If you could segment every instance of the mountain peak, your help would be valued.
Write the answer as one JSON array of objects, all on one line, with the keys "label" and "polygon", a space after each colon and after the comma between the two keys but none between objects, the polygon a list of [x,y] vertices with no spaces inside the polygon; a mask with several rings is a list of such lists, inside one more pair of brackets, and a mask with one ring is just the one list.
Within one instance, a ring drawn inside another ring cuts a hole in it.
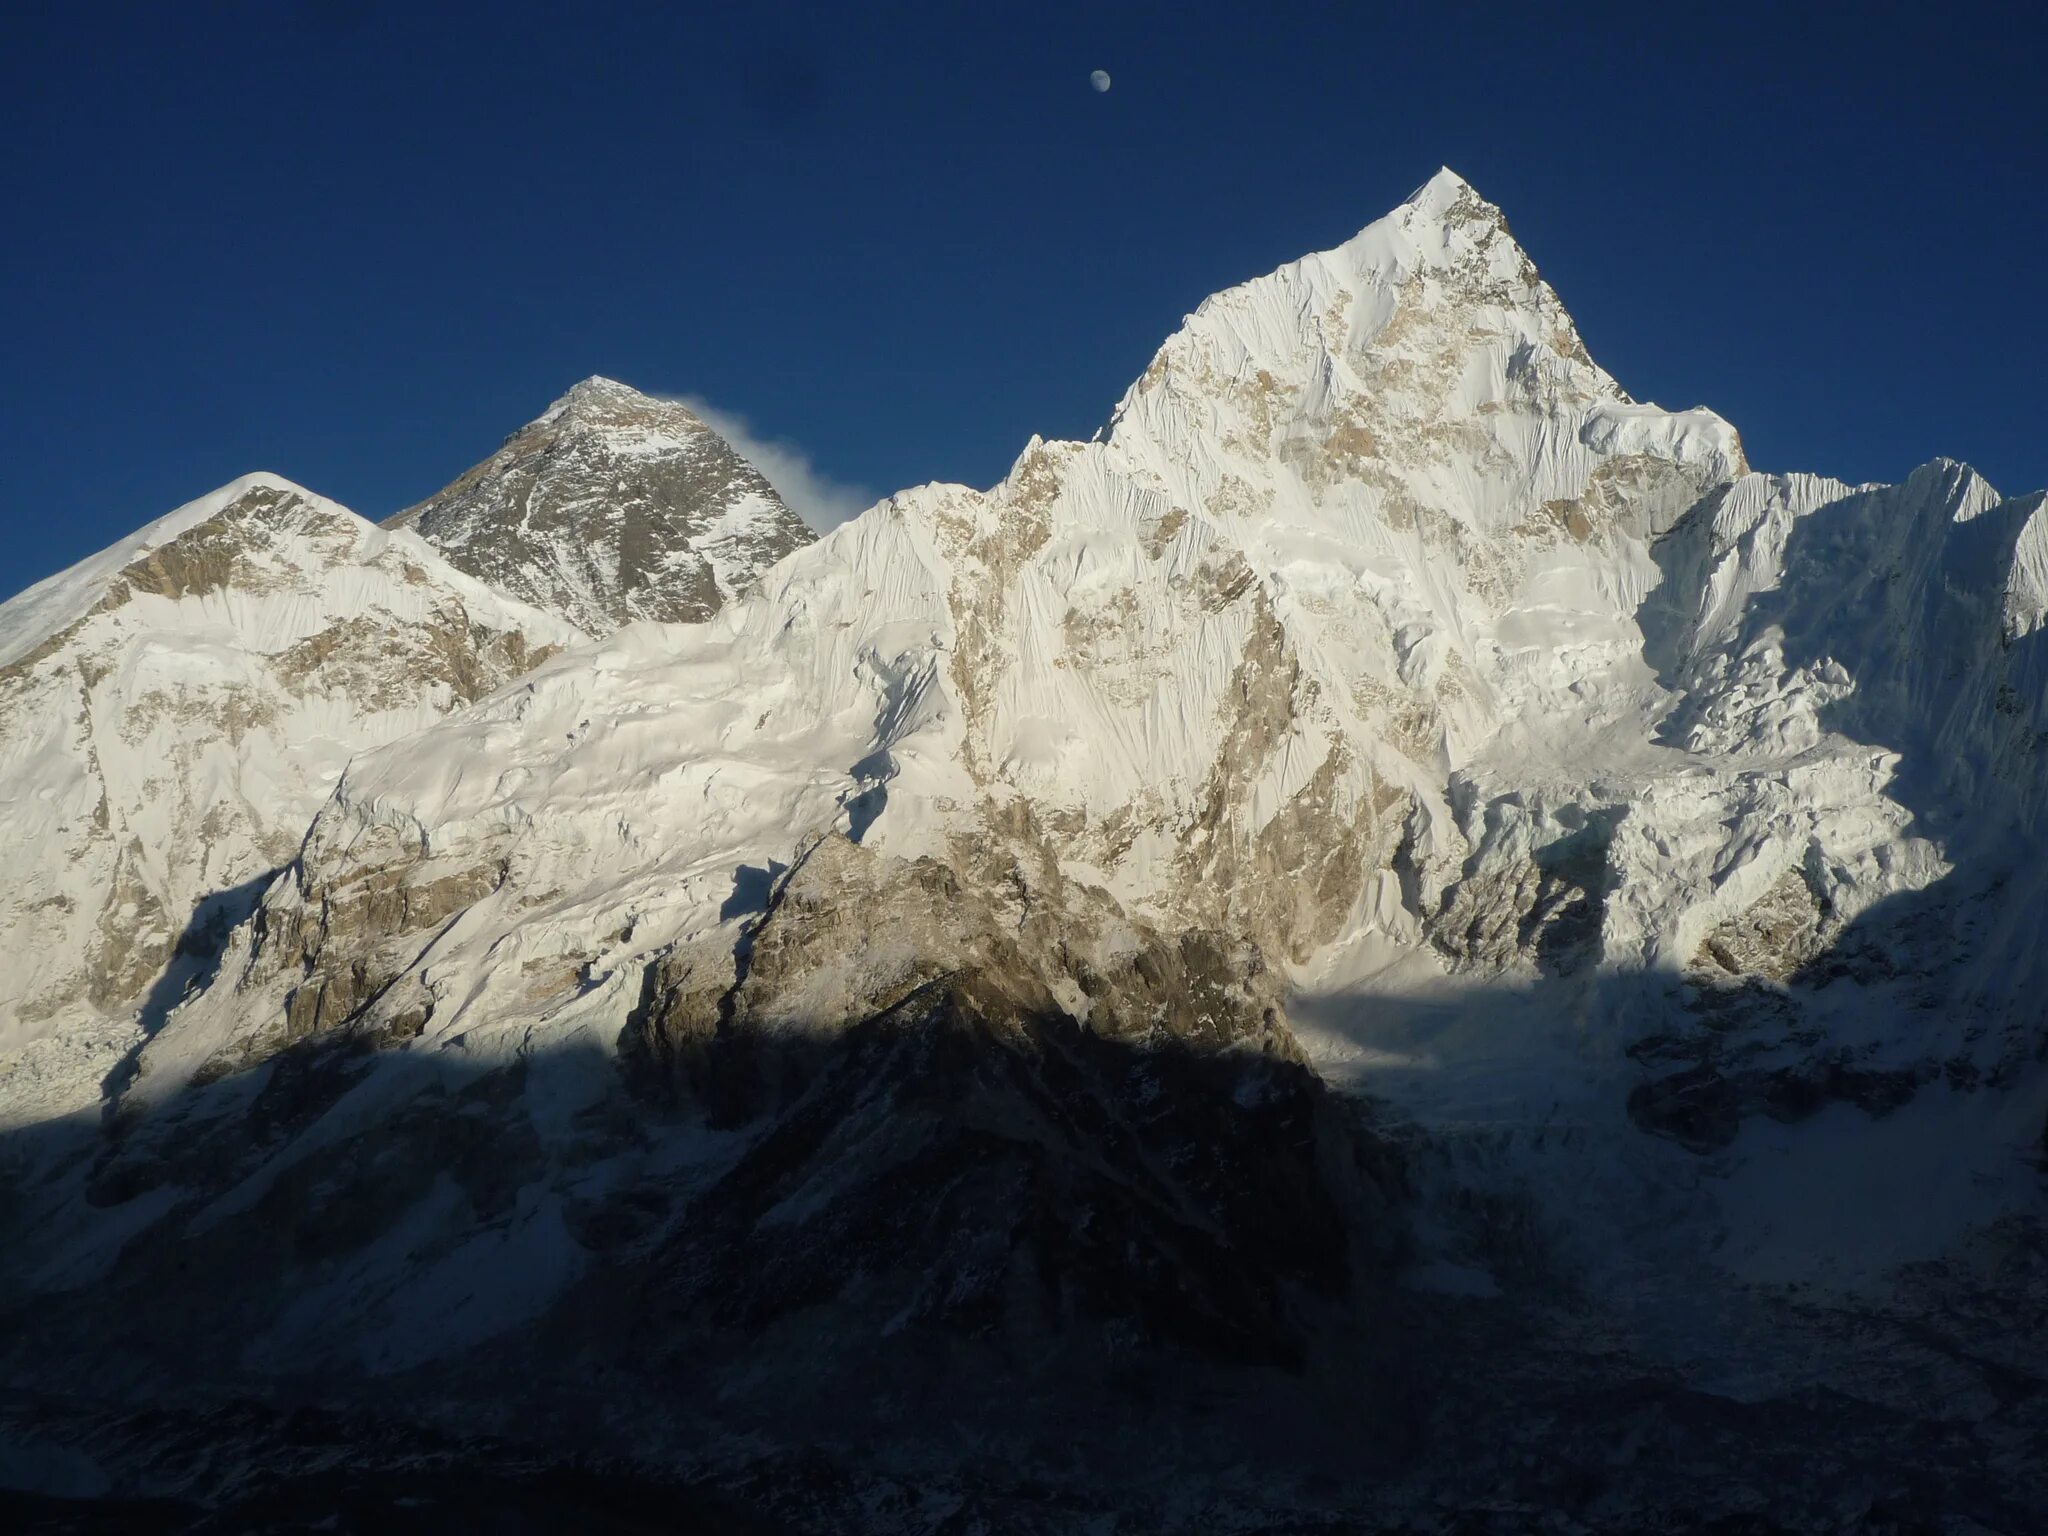
[{"label": "mountain peak", "polygon": [[[1571,500],[1585,493],[1579,451],[1629,453],[1667,464],[1691,490],[1741,471],[1743,461],[1733,429],[1712,414],[1640,407],[1594,362],[1562,302],[1509,231],[1504,215],[1452,169],[1442,168],[1403,202],[1335,249],[1314,253],[1205,299],[1120,401],[1105,436],[1130,442],[1133,430],[1149,442],[1182,444],[1194,434],[1264,446],[1288,475],[1303,467],[1318,498],[1338,482],[1377,484],[1404,471],[1385,446],[1427,440],[1453,422],[1507,457],[1561,475],[1553,494],[1526,501],[1527,486],[1498,482],[1499,499],[1484,506],[1467,496],[1444,514],[1516,526],[1548,500]],[[1540,444],[1568,416],[1575,420],[1572,444],[1562,450]],[[1659,503],[1659,518],[1680,509]]]},{"label": "mountain peak", "polygon": [[594,374],[583,379],[571,387],[562,398],[568,400],[591,397],[625,395],[644,398],[643,393],[629,385],[604,375]]},{"label": "mountain peak", "polygon": [[[0,608],[0,756],[10,778],[0,811],[0,842],[10,850],[8,890],[0,894],[0,936],[11,958],[0,980],[0,1057],[82,1004],[121,1014],[145,1005],[147,983],[176,958],[195,911],[235,911],[294,850],[305,825],[356,752],[403,735],[490,691],[579,635],[570,625],[486,591],[414,540],[381,533],[350,510],[276,475],[256,472],[193,500]],[[25,772],[35,791],[16,792]]]},{"label": "mountain peak", "polygon": [[600,375],[584,378],[559,397],[524,430],[564,423],[597,427],[643,427],[659,425],[686,437],[709,431],[699,418],[681,403],[652,396],[619,381]]},{"label": "mountain peak", "polygon": [[2004,500],[2000,493],[1969,464],[1944,456],[1938,456],[1913,470],[1903,484],[1921,500],[1944,508],[1949,520],[1958,523],[1968,522]]},{"label": "mountain peak", "polygon": [[257,501],[285,502],[338,511],[331,502],[283,476],[267,471],[255,471],[241,476],[154,519],[118,541],[0,603],[0,667],[4,667],[86,613],[130,564],[216,518],[231,521]]},{"label": "mountain peak", "polygon": [[1405,199],[1403,206],[1438,211],[1448,208],[1467,194],[1478,196],[1471,184],[1449,167],[1443,166]]},{"label": "mountain peak", "polygon": [[486,460],[425,501],[396,515],[390,524],[414,529],[461,570],[598,636],[635,621],[695,622],[707,618],[771,564],[812,536],[760,472],[688,408],[600,375],[578,382]]},{"label": "mountain peak", "polygon": [[1519,252],[1507,230],[1507,222],[1501,209],[1483,196],[1468,181],[1447,167],[1441,168],[1386,216],[1368,227],[1351,245],[1356,246],[1378,230],[1399,229],[1425,260],[1449,259],[1469,246],[1483,246],[1500,239]]}]

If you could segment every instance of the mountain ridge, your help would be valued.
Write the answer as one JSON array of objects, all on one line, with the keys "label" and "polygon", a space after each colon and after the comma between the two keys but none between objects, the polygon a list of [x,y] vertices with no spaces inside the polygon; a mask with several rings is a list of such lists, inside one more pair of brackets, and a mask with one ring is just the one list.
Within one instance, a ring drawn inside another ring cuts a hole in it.
[{"label": "mountain ridge", "polygon": [[[2048,1358],[2022,1321],[2048,1305],[2048,1072],[2042,1066],[2038,787],[2048,780],[2048,516],[1945,460],[1888,487],[1756,472],[1721,417],[1635,402],[1597,363],[1497,209],[1447,169],[1351,240],[1211,296],[1167,338],[1094,442],[1031,441],[996,487],[915,486],[773,561],[695,624],[614,624],[348,760],[285,863],[105,1088],[102,1126],[42,1122],[10,1148],[23,1177],[0,1296],[59,1343],[18,1340],[10,1361],[48,1384],[94,1349],[141,1401],[228,1336],[214,1379],[255,1402],[313,1362],[328,1393],[458,1435],[559,1437],[741,1488],[802,1526],[934,1529],[948,1514],[884,1502],[893,1480],[966,1476],[968,1504],[1022,1474],[1068,1501],[1032,1521],[1062,1531],[1135,1500],[1158,1529],[1253,1529],[1338,1518],[1427,1530],[1461,1518],[1631,1531],[1708,1518],[1839,1529],[1834,1469],[1868,1505],[2023,1526],[2041,1501],[1997,1469],[2042,1436]],[[817,1453],[816,1479],[728,1483],[732,1438]],[[185,1285],[207,1301],[192,1338],[98,1330]],[[604,384],[526,429],[641,407]]]},{"label": "mountain ridge", "polygon": [[[357,748],[398,736],[513,677],[581,634],[565,622],[504,598],[450,567],[410,533],[383,529],[275,474],[244,475],[0,606],[0,760],[11,792],[0,803],[0,823],[17,860],[0,906],[0,924],[17,954],[0,989],[0,1032],[12,1050],[40,1048],[55,1068],[44,1084],[63,1101],[98,1088],[93,1054],[132,1037],[134,1008],[160,1011],[182,956],[217,940],[216,927],[245,916],[258,885],[295,854],[306,822]],[[53,1038],[76,1027],[89,1049],[83,1064],[55,1063]]]}]

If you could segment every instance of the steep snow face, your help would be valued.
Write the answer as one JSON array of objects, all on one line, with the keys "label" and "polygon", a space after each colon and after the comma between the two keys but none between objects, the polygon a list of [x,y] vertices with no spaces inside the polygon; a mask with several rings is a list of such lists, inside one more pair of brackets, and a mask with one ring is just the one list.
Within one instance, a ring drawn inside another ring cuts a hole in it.
[{"label": "steep snow face", "polygon": [[[2040,831],[2041,796],[2048,781],[2048,678],[2034,628],[2040,582],[2030,554],[2041,523],[2040,496],[2006,500],[1965,466],[1937,460],[1896,486],[1853,488],[1813,476],[1746,476],[1698,507],[1657,549],[1667,579],[1643,614],[1647,655],[1676,696],[1655,737],[1730,787],[1706,798],[1721,826],[1712,846],[1714,894],[1693,909],[1699,919],[1795,874],[1838,924],[1880,899],[1924,885],[1958,863],[2003,865]],[[1644,889],[1673,883],[1668,858],[1643,871]],[[1759,803],[1767,794],[1787,809],[1767,830]],[[1677,909],[1673,891],[1656,888],[1655,898]],[[1674,958],[1693,954],[1690,932]]]},{"label": "steep snow face", "polygon": [[[1318,631],[1322,647],[1346,673],[1390,683],[1431,716],[1423,737],[1454,765],[1500,722],[1539,709],[1571,709],[1575,682],[1604,674],[1635,642],[1627,619],[1657,574],[1641,557],[1641,541],[1661,532],[1704,491],[1744,469],[1734,430],[1707,410],[1676,413],[1634,403],[1587,355],[1568,314],[1511,237],[1499,211],[1448,170],[1351,242],[1208,300],[1165,345],[1119,407],[1108,437],[1172,501],[1234,522],[1257,569]],[[1361,714],[1376,735],[1401,735],[1377,709]]]},{"label": "steep snow face", "polygon": [[[0,844],[9,850],[8,877],[0,892],[0,1051],[14,1052],[61,1025],[103,1018],[124,1030],[145,997],[159,1016],[198,961],[251,906],[263,879],[294,856],[306,826],[354,752],[410,733],[490,691],[579,636],[570,624],[507,600],[452,569],[413,534],[384,530],[279,477],[257,474],[234,482],[0,606]],[[161,974],[180,948],[194,964]]]},{"label": "steep snow face", "polygon": [[[1940,460],[1893,487],[1851,487],[1821,477],[1745,475],[1706,497],[1649,550],[1660,575],[1637,614],[1642,658],[1657,680],[1634,717],[1592,737],[1539,719],[1511,722],[1452,780],[1467,856],[1445,896],[1432,938],[1463,969],[1492,970],[1520,955],[1552,971],[1586,965],[1721,980],[1754,972],[1784,982],[1882,904],[1937,884],[2002,879],[2039,835],[2048,703],[2031,548],[2041,522],[2039,496],[2007,501],[1965,467]],[[2015,1046],[2008,1029],[1979,1031],[1989,1066]],[[1618,993],[1619,1013],[1638,1000]]]},{"label": "steep snow face", "polygon": [[1812,744],[1830,733],[1897,752],[1902,766],[1892,793],[1952,844],[1996,810],[2002,836],[2038,830],[2044,780],[2040,742],[2047,704],[2035,634],[2041,623],[2042,496],[2006,500],[1965,465],[1936,460],[1897,486],[1848,489],[1801,476],[1762,486],[1743,481],[1718,505],[1700,510],[1674,558],[1711,565],[1694,578],[1703,594],[1689,625],[1673,638],[1684,701],[1665,729],[1694,750],[1755,753]]},{"label": "steep snow face", "polygon": [[596,376],[579,384],[491,456],[433,497],[392,517],[390,525],[414,529],[455,565],[500,591],[563,617],[594,636],[638,620],[692,622],[705,619],[752,584],[760,572],[813,537],[760,474],[690,410]]}]

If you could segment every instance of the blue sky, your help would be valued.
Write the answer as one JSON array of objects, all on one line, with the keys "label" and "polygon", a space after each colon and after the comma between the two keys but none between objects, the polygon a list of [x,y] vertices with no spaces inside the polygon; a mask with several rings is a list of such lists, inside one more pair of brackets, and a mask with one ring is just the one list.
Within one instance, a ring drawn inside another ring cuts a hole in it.
[{"label": "blue sky", "polygon": [[703,399],[805,457],[828,482],[880,492],[929,478],[992,482],[1029,436],[1092,432],[1177,319],[1209,292],[1344,239],[1447,163],[1494,200],[1578,319],[1594,355],[1637,396],[1726,414],[1758,465],[1890,480],[1937,453],[1970,460],[2008,492],[2047,484],[2048,119],[2037,80],[2043,28],[2015,8],[1245,5],[780,6],[274,3],[17,7],[0,46],[0,325],[0,593],[15,590],[243,471],[267,467],[379,517],[438,488],[587,373]]}]

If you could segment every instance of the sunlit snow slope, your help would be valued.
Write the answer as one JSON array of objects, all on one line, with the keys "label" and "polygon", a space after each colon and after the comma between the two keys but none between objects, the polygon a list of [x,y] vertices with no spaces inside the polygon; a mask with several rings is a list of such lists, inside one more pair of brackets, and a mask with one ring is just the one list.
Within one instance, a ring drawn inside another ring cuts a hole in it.
[{"label": "sunlit snow slope", "polygon": [[133,1044],[137,1009],[152,1027],[253,903],[264,879],[294,858],[307,825],[356,751],[410,735],[460,705],[489,692],[579,635],[572,625],[499,596],[451,568],[414,535],[384,530],[281,478],[259,473],[234,482],[0,606],[0,841],[9,859],[0,894],[0,1067],[11,1123],[34,1117],[42,1093],[97,1096],[100,1076]]}]

